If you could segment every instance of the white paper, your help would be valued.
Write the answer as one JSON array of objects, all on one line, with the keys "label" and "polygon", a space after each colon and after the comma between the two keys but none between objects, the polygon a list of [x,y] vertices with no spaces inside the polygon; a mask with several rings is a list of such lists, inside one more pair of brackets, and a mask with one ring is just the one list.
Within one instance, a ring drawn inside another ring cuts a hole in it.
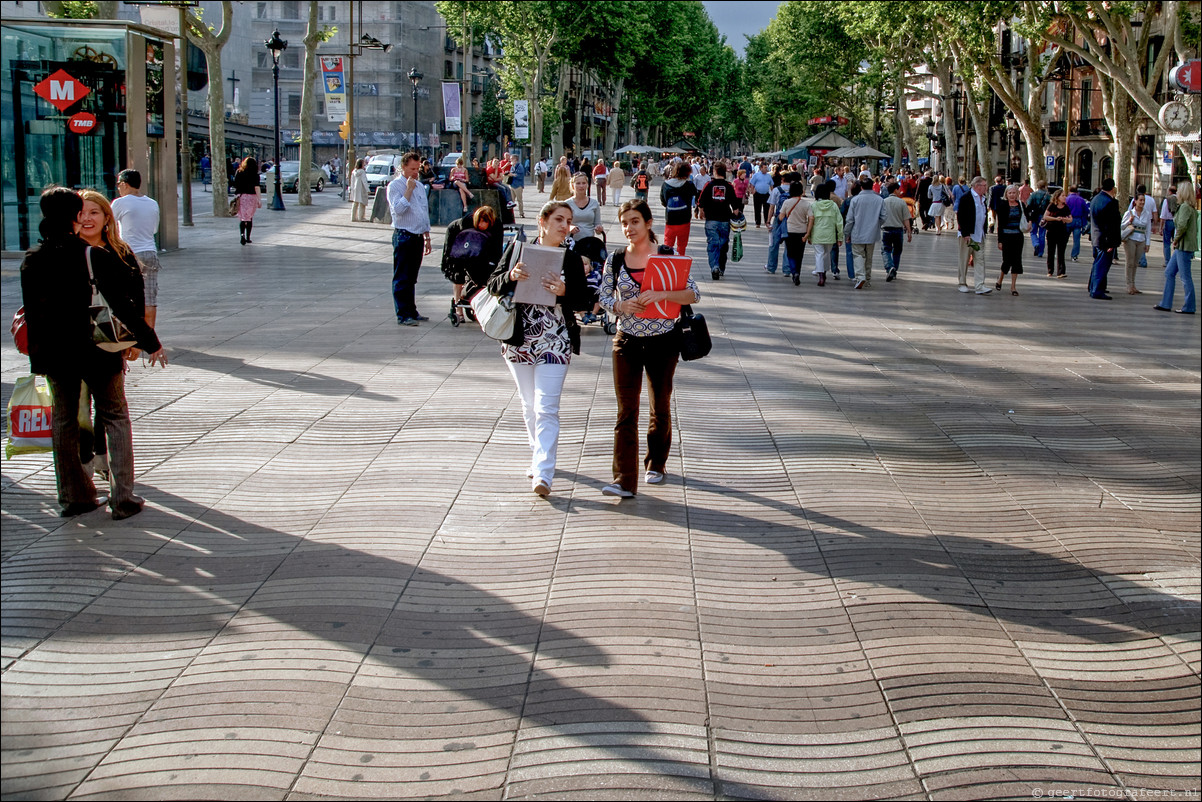
[{"label": "white paper", "polygon": [[559,303],[560,298],[543,287],[543,282],[546,277],[561,278],[564,260],[564,249],[521,242],[521,250],[515,257],[515,263],[521,261],[528,278],[515,283],[514,302],[549,306],[553,306]]}]

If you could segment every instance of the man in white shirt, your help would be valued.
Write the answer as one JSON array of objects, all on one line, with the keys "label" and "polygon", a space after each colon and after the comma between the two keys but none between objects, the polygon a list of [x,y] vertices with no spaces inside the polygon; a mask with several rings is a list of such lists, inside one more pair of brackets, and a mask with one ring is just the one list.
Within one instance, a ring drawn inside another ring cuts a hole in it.
[{"label": "man in white shirt", "polygon": [[398,325],[415,326],[429,318],[419,314],[415,304],[415,286],[423,257],[431,253],[431,240],[427,188],[418,178],[421,154],[411,151],[403,156],[397,177],[387,185],[387,200],[390,208],[393,225],[394,266],[392,288]]},{"label": "man in white shirt", "polygon": [[121,238],[129,245],[137,260],[144,282],[145,320],[153,329],[157,316],[158,273],[161,267],[154,238],[159,225],[160,211],[157,202],[143,194],[141,176],[137,170],[127,169],[118,173],[117,186],[120,195],[111,205]]},{"label": "man in white shirt", "polygon": [[[959,291],[966,293],[974,290],[977,295],[988,295],[992,290],[985,284],[985,252],[981,247],[984,240],[987,221],[986,180],[981,176],[975,176],[972,182],[970,191],[962,195],[957,205],[957,213],[959,240]],[[967,284],[967,267],[970,257],[974,268],[974,289],[970,290]]]}]

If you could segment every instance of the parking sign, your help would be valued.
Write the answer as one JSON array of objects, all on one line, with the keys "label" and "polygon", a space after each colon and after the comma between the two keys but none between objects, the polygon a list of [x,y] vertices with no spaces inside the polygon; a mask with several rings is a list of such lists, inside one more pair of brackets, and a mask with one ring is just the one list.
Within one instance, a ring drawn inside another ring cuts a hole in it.
[{"label": "parking sign", "polygon": [[1055,167],[1055,158],[1052,156],[1046,156],[1046,167]]}]

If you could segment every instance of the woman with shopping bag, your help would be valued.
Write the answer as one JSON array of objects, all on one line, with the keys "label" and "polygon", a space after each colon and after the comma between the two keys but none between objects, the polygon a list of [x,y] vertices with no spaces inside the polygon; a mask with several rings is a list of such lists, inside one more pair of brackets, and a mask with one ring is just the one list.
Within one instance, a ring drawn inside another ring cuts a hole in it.
[{"label": "woman with shopping bag", "polygon": [[[97,347],[91,310],[95,293],[101,294],[115,316],[130,329],[151,363],[166,366],[166,355],[153,329],[144,320],[135,299],[142,296],[129,268],[107,249],[91,247],[75,233],[76,223],[94,227],[95,219],[85,220],[83,199],[69,188],[51,187],[44,191],[39,202],[43,219],[39,225],[42,242],[27,252],[21,268],[21,284],[28,331],[31,372],[46,376],[53,396],[52,437],[58,496],[64,518],[84,513],[109,503],[114,521],[140,513],[144,502],[133,493],[132,429],[124,392],[124,355]],[[88,385],[107,435],[110,469],[110,498],[100,497],[80,458],[78,410],[82,382]]]}]

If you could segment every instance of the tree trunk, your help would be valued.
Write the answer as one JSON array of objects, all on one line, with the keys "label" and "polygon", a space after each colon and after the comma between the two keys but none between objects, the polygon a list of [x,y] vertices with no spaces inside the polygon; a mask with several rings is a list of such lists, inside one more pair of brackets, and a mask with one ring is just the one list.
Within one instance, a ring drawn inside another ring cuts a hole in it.
[{"label": "tree trunk", "polygon": [[572,149],[575,156],[579,159],[581,151],[584,97],[584,89],[583,70],[580,81],[577,85],[576,101],[574,105],[574,122],[572,144]]},{"label": "tree trunk", "polygon": [[[561,105],[557,127],[557,131],[553,133],[551,146],[552,152],[552,167],[557,166],[560,158],[564,153],[564,139],[566,122]],[[557,88],[557,104],[561,103],[569,84],[569,68],[565,61],[559,65],[559,70]]]},{"label": "tree trunk", "polygon": [[616,146],[617,127],[616,123],[623,100],[624,92],[625,76],[619,78],[612,91],[609,98],[610,112],[610,123],[607,127],[604,151],[608,155],[612,157]]},{"label": "tree trunk", "polygon": [[318,58],[316,52],[318,44],[322,41],[318,24],[318,11],[317,0],[310,0],[307,28],[303,42],[305,49],[303,69],[304,78],[301,95],[299,158],[299,172],[297,182],[297,204],[303,206],[312,205],[310,185],[310,166],[313,161],[313,152],[312,139],[316,101],[315,91],[318,78]]},{"label": "tree trunk", "polygon": [[[231,34],[232,9],[230,0],[221,0],[221,29],[215,34],[197,17],[192,9],[185,9],[185,17],[187,38],[195,44],[205,54],[207,74],[219,78],[209,81],[207,104],[209,116],[210,157],[213,165],[214,189],[212,194],[213,216],[219,218],[230,217],[227,193],[217,191],[217,186],[225,186],[229,160],[226,152],[224,122],[224,81],[220,79],[223,74],[221,66],[221,51]],[[219,163],[222,180],[217,182]]]},{"label": "tree trunk", "polygon": [[966,103],[972,123],[975,137],[978,163],[976,174],[988,179],[992,173],[988,123],[988,116],[976,99],[974,92],[969,84],[965,83],[964,87],[966,98]]}]

